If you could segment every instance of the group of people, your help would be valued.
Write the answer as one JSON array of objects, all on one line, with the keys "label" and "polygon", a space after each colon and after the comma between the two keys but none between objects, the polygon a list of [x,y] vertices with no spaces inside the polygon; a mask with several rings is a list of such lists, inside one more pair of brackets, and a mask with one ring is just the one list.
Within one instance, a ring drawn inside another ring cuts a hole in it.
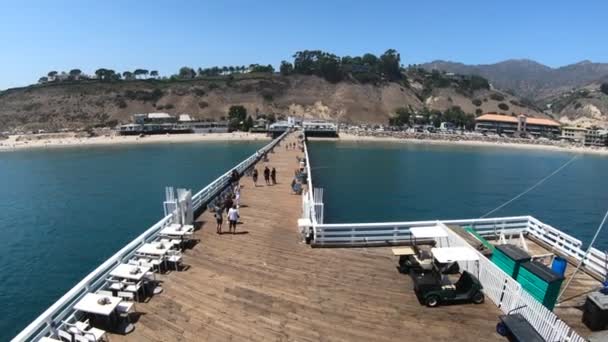
[{"label": "group of people", "polygon": [[240,185],[238,182],[238,178],[236,178],[236,185],[235,183],[234,172],[231,177],[232,185],[232,191],[228,192],[218,203],[215,208],[215,216],[217,224],[217,234],[222,234],[223,216],[225,210],[229,223],[229,233],[236,234],[236,226],[240,217],[239,211],[240,203]]},{"label": "group of people", "polygon": [[293,143],[289,143],[285,145],[285,149],[287,150],[292,149],[296,149],[298,146],[299,145],[295,142],[291,142]]},{"label": "group of people", "polygon": [[[276,170],[273,166],[272,170],[267,166],[265,166],[263,173],[264,173],[264,177],[266,185],[275,185],[277,184],[276,179]],[[252,179],[254,184],[257,188],[258,172],[257,168],[254,168],[252,172]]]}]

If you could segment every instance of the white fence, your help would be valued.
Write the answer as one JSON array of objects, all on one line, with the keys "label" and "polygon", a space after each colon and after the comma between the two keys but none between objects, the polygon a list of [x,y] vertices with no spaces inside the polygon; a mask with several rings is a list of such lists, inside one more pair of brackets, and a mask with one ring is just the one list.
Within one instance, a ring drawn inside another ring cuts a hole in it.
[{"label": "white fence", "polygon": [[[581,241],[563,232],[532,217],[530,218],[527,232],[540,241],[548,245],[555,251],[579,261],[583,259],[586,251],[583,247]],[[606,254],[592,247],[583,264],[584,268],[602,278],[608,277],[607,264],[608,262]]]},{"label": "white fence", "polygon": [[[442,224],[450,225],[467,226],[472,228],[480,235],[486,237],[498,237],[500,233],[511,234],[522,232],[535,239],[550,246],[555,253],[569,257],[579,262],[583,259],[585,252],[581,241],[549,225],[545,224],[531,216],[454,220],[441,220]],[[324,224],[313,222],[315,232],[313,244],[317,246],[341,246],[371,244],[392,244],[408,242],[410,238],[409,228],[434,225],[437,221],[413,221],[411,222],[358,223],[334,224]],[[593,247],[582,265],[584,269],[594,274],[599,278],[603,278],[608,275],[607,260],[606,254]]]},{"label": "white fence", "polygon": [[[116,266],[131,259],[139,247],[146,243],[156,239],[161,229],[173,222],[173,213],[163,218],[107,260],[83,279],[40,315],[15,337],[11,341],[36,341],[60,326],[62,321],[68,320],[75,312],[73,307],[86,293],[94,291],[102,287],[109,274]],[[236,170],[242,173],[260,159],[263,155],[271,150],[289,132],[286,132],[215,180],[192,197],[194,211],[201,210],[203,205],[211,200],[229,184],[232,171]]]},{"label": "white fence", "polygon": [[[483,287],[484,294],[500,308],[502,312],[506,314],[513,311],[522,314],[526,319],[538,332],[546,341],[583,341],[585,340],[564,322],[525,291],[517,281],[503,271],[478,251],[474,251],[479,255],[479,262],[459,262],[460,267],[477,276]],[[445,226],[444,227],[448,233],[448,239],[451,246],[458,246],[467,247],[473,249],[464,239]]]},{"label": "white fence", "polygon": [[[304,152],[304,156],[306,160],[307,185],[307,189],[303,194],[303,212],[302,217],[310,219],[312,226],[313,236],[313,240],[316,240],[317,229],[315,229],[317,222],[318,217],[317,210],[317,206],[315,201],[314,190],[312,181],[311,164],[308,151],[307,145],[305,140],[303,144]],[[323,221],[322,216],[321,218],[321,222]],[[305,235],[309,232],[304,232]],[[321,212],[321,216],[324,215]]]},{"label": "white fence", "polygon": [[[338,245],[385,244],[392,244],[409,242],[410,238],[410,228],[417,227],[434,226],[440,221],[413,221],[409,222],[362,223],[330,224],[317,224],[314,226],[315,230],[315,238],[314,242],[315,246],[331,245],[334,246]],[[520,217],[513,217],[463,220],[442,220],[443,224],[466,226],[470,226],[476,230],[481,236],[491,236],[498,235],[502,231],[509,233],[518,233],[527,229],[528,221],[527,215]]]}]

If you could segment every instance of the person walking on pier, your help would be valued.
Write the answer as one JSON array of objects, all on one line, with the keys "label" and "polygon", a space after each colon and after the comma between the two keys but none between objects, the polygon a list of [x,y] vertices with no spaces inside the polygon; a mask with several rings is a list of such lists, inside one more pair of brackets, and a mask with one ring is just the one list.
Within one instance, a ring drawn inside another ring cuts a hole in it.
[{"label": "person walking on pier", "polygon": [[236,227],[239,217],[239,212],[235,205],[234,205],[230,208],[228,212],[229,226],[229,230],[232,234],[236,233]]},{"label": "person walking on pier", "polygon": [[266,184],[266,185],[270,185],[270,170],[267,165],[264,170],[264,177]]},{"label": "person walking on pier", "polygon": [[257,187],[258,173],[258,172],[257,168],[254,168],[252,173],[252,177],[254,184],[255,187]]},{"label": "person walking on pier", "polygon": [[232,199],[232,195],[230,194],[228,194],[224,202],[224,207],[226,211],[227,212],[228,212],[230,208],[234,205],[234,203]]},{"label": "person walking on pier", "polygon": [[270,177],[271,175],[272,184],[275,185],[277,184],[276,179],[276,169],[273,167],[271,171]]},{"label": "person walking on pier", "polygon": [[215,216],[217,224],[217,234],[222,234],[223,215],[223,208],[217,208],[215,212]]}]

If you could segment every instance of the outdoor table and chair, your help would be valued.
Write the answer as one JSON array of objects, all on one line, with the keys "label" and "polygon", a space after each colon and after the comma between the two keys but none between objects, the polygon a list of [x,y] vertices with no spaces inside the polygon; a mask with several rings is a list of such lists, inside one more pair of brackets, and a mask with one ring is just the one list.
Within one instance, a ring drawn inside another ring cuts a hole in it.
[{"label": "outdoor table and chair", "polygon": [[136,301],[139,301],[139,293],[142,289],[144,297],[146,294],[146,290],[144,284],[151,269],[149,266],[142,266],[127,264],[120,264],[110,272],[111,278],[123,286],[117,289],[111,286],[117,283],[113,282],[109,289],[120,291],[126,291],[134,294]]},{"label": "outdoor table and chair", "polygon": [[193,235],[194,229],[194,225],[188,225],[172,224],[160,230],[159,235],[162,237],[166,237],[170,239],[179,239],[178,245],[181,247],[184,242],[191,239]]},{"label": "outdoor table and chair", "polygon": [[[94,322],[99,322],[100,321],[107,326],[108,330],[124,333],[128,333],[133,330],[133,325],[127,322],[124,326],[119,326],[121,322],[121,317],[116,310],[123,301],[122,298],[107,295],[103,293],[87,293],[74,307],[75,310],[85,313],[92,317]],[[95,334],[97,328],[92,327],[85,322],[76,322],[76,328],[85,332],[89,331],[93,334]]]}]

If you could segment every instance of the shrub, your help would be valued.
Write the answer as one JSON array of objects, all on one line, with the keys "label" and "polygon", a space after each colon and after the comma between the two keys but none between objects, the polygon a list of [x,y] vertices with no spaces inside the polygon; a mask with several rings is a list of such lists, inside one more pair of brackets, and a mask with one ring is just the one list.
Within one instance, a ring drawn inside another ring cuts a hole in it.
[{"label": "shrub", "polygon": [[498,108],[505,111],[509,110],[509,106],[507,104],[503,103],[499,103],[498,106]]},{"label": "shrub", "polygon": [[600,87],[600,91],[605,94],[608,95],[608,83],[602,83]]},{"label": "shrub", "polygon": [[198,104],[199,108],[203,109],[209,106],[208,102],[204,101],[200,101]]},{"label": "shrub", "polygon": [[174,107],[174,105],[172,104],[167,104],[163,107],[166,109],[173,109]]},{"label": "shrub", "polygon": [[575,102],[574,108],[577,109],[578,109],[583,105],[579,102]]},{"label": "shrub", "polygon": [[193,94],[199,97],[201,97],[205,95],[205,93],[204,89],[197,87],[193,88],[192,87],[191,91]]},{"label": "shrub", "polygon": [[492,93],[490,96],[491,99],[497,101],[503,101],[505,97],[500,94],[496,93]]},{"label": "shrub", "polygon": [[481,106],[482,102],[480,99],[473,99],[472,102],[474,105],[478,107]]},{"label": "shrub", "polygon": [[483,112],[481,108],[477,108],[475,111],[475,114],[478,116],[482,114]]}]

